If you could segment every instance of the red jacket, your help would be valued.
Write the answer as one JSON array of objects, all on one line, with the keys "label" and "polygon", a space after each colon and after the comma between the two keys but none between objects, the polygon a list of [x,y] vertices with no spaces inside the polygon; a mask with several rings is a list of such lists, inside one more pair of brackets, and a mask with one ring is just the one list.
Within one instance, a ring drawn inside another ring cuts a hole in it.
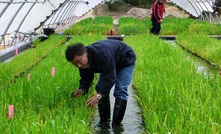
[{"label": "red jacket", "polygon": [[156,1],[152,6],[152,12],[150,17],[152,21],[153,19],[153,21],[156,20],[158,22],[162,22],[163,14],[165,11],[165,7],[163,3],[161,3],[157,0]]}]

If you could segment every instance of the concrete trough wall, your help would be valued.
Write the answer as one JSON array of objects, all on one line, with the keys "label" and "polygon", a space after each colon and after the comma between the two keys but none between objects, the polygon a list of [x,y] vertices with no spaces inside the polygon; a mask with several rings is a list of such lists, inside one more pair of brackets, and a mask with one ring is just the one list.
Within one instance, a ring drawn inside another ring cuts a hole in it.
[{"label": "concrete trough wall", "polygon": [[4,62],[13,57],[16,56],[16,48],[18,48],[18,53],[22,52],[22,51],[26,50],[26,49],[31,47],[32,41],[24,41],[26,42],[22,42],[14,46],[13,46],[1,51],[0,54],[0,62]]}]

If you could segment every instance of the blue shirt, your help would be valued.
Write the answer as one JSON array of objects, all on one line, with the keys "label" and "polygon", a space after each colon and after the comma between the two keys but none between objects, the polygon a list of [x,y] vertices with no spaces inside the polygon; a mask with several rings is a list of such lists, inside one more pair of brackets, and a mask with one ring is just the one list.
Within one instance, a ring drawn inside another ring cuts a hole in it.
[{"label": "blue shirt", "polygon": [[81,79],[80,80],[80,84],[79,88],[84,89],[87,93],[90,86],[90,85],[94,78],[94,73],[100,73],[104,76],[101,84],[100,85],[96,85],[96,91],[102,94],[107,95],[109,94],[110,90],[115,83],[116,81],[117,74],[117,70],[119,70],[130,65],[135,64],[136,58],[136,56],[132,48],[124,43],[124,42],[116,40],[100,40],[86,47],[87,51],[88,60],[89,64],[89,68],[85,69],[79,69]]}]

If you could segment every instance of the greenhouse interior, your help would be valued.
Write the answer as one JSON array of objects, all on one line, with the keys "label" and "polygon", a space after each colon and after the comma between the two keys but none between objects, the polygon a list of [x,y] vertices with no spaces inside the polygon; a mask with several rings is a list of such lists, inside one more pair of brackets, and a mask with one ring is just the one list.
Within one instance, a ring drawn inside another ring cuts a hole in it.
[{"label": "greenhouse interior", "polygon": [[0,0],[0,105],[0,133],[7,134],[107,134],[185,134],[221,134],[221,29],[221,0]]}]

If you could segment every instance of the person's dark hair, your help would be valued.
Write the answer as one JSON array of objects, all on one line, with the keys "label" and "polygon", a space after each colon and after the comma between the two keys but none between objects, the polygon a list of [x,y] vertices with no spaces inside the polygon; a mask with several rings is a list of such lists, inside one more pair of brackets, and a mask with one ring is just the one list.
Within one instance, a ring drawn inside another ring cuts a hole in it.
[{"label": "person's dark hair", "polygon": [[86,49],[82,43],[74,43],[76,44],[69,45],[66,50],[66,57],[67,61],[71,62],[73,60],[74,56],[78,55],[79,56],[83,55],[84,52],[86,52]]}]

